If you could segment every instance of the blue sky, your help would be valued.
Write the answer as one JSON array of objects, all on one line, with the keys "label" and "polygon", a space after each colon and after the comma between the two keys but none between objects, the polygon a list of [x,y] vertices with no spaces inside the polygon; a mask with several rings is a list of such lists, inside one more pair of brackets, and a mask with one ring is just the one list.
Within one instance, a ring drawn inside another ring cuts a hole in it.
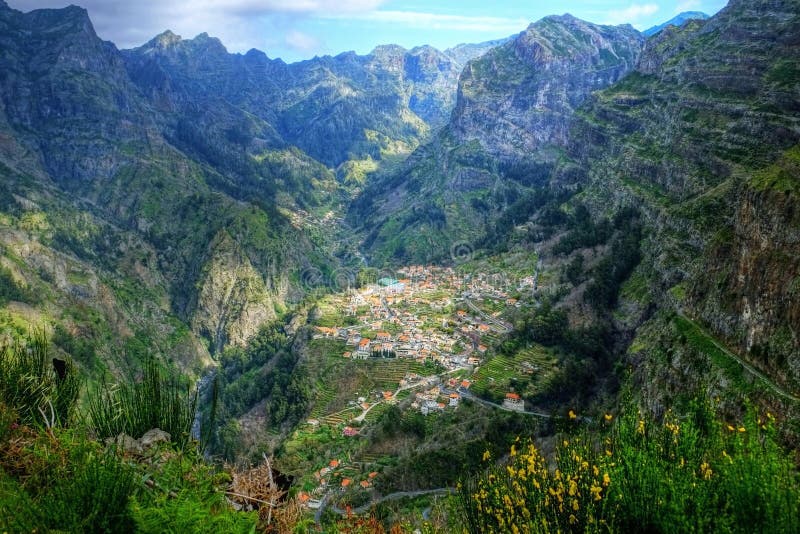
[{"label": "blue sky", "polygon": [[[591,22],[610,24],[630,23],[640,30],[665,21],[682,11],[693,10],[714,14],[726,4],[727,0],[527,0],[446,0],[434,1],[410,0],[71,0],[87,8],[99,35],[123,48],[140,45],[165,29],[170,29],[188,39],[203,31],[220,38],[231,52],[244,52],[251,48],[263,50],[270,57],[293,61],[351,50],[364,54],[380,44],[395,43],[408,48],[426,43],[442,49],[464,42],[479,42],[503,37],[522,31],[529,24],[547,15],[568,13]],[[70,0],[7,0],[12,7],[25,11],[41,7],[64,7]]]}]

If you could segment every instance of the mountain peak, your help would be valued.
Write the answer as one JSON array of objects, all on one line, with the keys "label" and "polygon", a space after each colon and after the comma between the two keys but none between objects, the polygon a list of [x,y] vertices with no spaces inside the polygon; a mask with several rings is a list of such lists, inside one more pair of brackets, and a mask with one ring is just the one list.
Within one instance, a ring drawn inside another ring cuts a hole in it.
[{"label": "mountain peak", "polygon": [[642,32],[644,35],[649,37],[658,33],[665,28],[669,26],[677,26],[679,27],[691,20],[705,20],[710,18],[709,15],[699,11],[685,11],[687,12],[682,12],[665,22],[647,29]]},{"label": "mountain peak", "polygon": [[167,48],[181,41],[182,37],[172,32],[172,31],[168,29],[163,32],[152,39],[150,42],[153,46],[160,48]]}]

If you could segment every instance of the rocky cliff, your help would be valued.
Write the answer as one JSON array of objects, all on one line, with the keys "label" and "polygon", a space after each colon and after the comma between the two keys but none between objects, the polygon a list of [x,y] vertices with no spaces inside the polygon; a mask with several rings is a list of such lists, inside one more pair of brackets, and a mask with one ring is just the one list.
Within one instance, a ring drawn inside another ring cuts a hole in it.
[{"label": "rocky cliff", "polygon": [[411,156],[403,167],[379,180],[357,200],[352,211],[353,218],[368,221],[367,245],[378,261],[420,261],[446,257],[450,249],[465,241],[474,249],[485,238],[487,225],[534,188],[545,185],[566,144],[574,112],[593,92],[613,84],[634,68],[645,38],[630,26],[600,26],[566,15],[545,18],[533,24],[524,32],[466,65],[460,79],[456,105],[449,124],[438,137]]},{"label": "rocky cliff", "polygon": [[671,289],[684,313],[697,318],[744,356],[787,386],[797,388],[800,353],[798,311],[794,294],[798,274],[797,247],[800,231],[796,214],[798,174],[796,146],[800,140],[800,75],[791,59],[800,53],[800,6],[794,1],[734,1],[708,22],[692,21],[682,28],[668,27],[647,42],[635,72],[617,85],[597,95],[583,107],[572,132],[568,153],[582,162],[590,186],[585,196],[595,198],[597,209],[607,212],[609,206],[637,205],[647,212],[653,232],[645,249],[645,263],[654,269],[653,288]]},{"label": "rocky cliff", "polygon": [[[325,210],[337,206],[337,187],[332,173],[297,150],[261,151],[256,158],[241,149],[213,152],[213,135],[233,135],[224,127],[241,128],[243,114],[221,113],[215,127],[189,147],[181,138],[172,113],[180,99],[159,109],[131,80],[125,60],[112,44],[98,39],[85,10],[76,7],[22,13],[0,5],[0,146],[0,181],[15,201],[4,203],[4,225],[17,230],[5,234],[3,254],[35,288],[53,287],[37,303],[41,319],[77,331],[86,326],[86,314],[74,316],[75,305],[87,306],[104,318],[98,334],[86,337],[94,349],[105,351],[110,362],[120,362],[121,341],[114,344],[112,332],[137,341],[139,356],[149,351],[164,353],[194,325],[192,336],[208,335],[212,350],[230,342],[242,344],[258,327],[260,320],[274,317],[276,303],[286,298],[289,277],[313,261],[320,265],[331,263],[289,219],[293,210],[300,210],[294,196],[276,194],[277,189],[302,192],[302,207],[315,206],[315,195],[325,196]],[[247,282],[241,291],[257,288],[251,300],[224,299],[230,288],[209,276],[228,256],[211,245],[219,232],[227,232],[237,252]],[[196,369],[208,355],[194,337],[185,345],[191,353],[186,364]],[[43,265],[47,258],[60,258],[77,268],[51,270]],[[76,280],[95,280],[90,285],[66,283],[72,271]],[[217,327],[210,336],[205,325],[209,320]],[[267,127],[256,123],[252,127],[258,134]],[[137,313],[140,305],[152,311]],[[213,159],[231,155],[225,162]]]}]

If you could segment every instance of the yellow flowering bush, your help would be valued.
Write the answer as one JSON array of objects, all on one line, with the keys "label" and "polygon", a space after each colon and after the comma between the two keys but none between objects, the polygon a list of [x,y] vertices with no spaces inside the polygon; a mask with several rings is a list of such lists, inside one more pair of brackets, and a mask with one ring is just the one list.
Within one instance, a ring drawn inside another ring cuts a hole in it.
[{"label": "yellow flowering bush", "polygon": [[516,441],[500,465],[485,454],[486,474],[459,484],[458,500],[465,530],[474,533],[627,532],[800,532],[800,478],[795,464],[776,442],[772,415],[759,416],[752,410],[743,422],[720,422],[706,403],[695,403],[680,417],[669,411],[656,421],[631,406],[616,417],[602,417],[594,432],[584,431],[578,436],[560,436],[554,452],[546,457],[531,441]]},{"label": "yellow flowering bush", "polygon": [[602,455],[592,460],[588,447],[580,437],[564,441],[557,451],[554,468],[549,467],[545,458],[531,441],[513,443],[507,462],[504,466],[490,468],[486,476],[462,484],[459,488],[459,498],[465,514],[465,522],[471,532],[503,532],[522,533],[545,532],[579,532],[607,530],[602,510],[612,480],[608,472],[610,459]]}]

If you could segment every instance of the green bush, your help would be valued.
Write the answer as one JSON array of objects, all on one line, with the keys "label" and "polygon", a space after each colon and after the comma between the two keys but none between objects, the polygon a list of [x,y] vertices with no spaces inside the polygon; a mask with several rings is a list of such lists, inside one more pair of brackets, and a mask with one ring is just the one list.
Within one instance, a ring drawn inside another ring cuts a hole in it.
[{"label": "green bush", "polygon": [[13,456],[3,455],[0,462],[0,531],[21,532],[51,531],[82,532],[123,532],[129,530],[132,519],[129,507],[129,499],[135,489],[134,469],[118,457],[113,450],[105,451],[76,431],[51,430],[35,433],[18,426],[13,441],[6,439],[0,446],[13,450]]}]

